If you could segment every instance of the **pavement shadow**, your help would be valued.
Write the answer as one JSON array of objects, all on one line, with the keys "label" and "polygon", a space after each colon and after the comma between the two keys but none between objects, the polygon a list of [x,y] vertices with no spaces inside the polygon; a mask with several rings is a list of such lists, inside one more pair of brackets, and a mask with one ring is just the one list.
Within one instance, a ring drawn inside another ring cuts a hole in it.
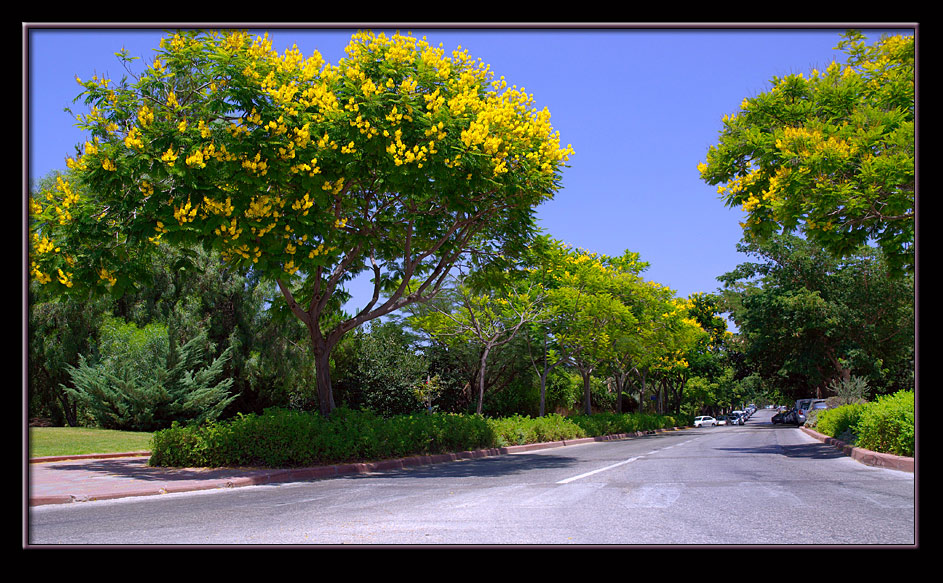
[{"label": "pavement shadow", "polygon": [[753,447],[731,448],[716,448],[722,451],[733,453],[754,454],[768,454],[784,456],[792,458],[809,459],[833,459],[846,457],[843,452],[831,446],[821,443],[803,443],[799,444],[784,445],[782,444],[770,444]]},{"label": "pavement shadow", "polygon": [[[458,460],[452,462],[412,466],[407,468],[381,471],[384,477],[393,478],[481,478],[492,478],[524,473],[535,470],[564,468],[573,466],[576,462],[573,458],[554,454],[543,454],[539,455],[506,455]],[[349,479],[357,479],[376,476],[368,474],[352,474],[343,477]]]},{"label": "pavement shadow", "polygon": [[77,462],[58,462],[43,464],[41,468],[35,468],[51,475],[62,472],[64,477],[71,473],[86,475],[100,475],[115,478],[125,478],[137,481],[158,481],[162,482],[173,481],[200,480],[247,475],[268,471],[255,468],[251,469],[233,468],[173,468],[148,466],[146,456],[136,458],[123,458],[88,460]]}]

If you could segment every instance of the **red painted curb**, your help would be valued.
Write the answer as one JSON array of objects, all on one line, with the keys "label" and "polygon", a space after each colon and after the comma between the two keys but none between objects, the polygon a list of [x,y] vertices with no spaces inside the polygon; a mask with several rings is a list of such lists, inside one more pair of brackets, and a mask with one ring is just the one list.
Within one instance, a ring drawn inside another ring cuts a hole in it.
[{"label": "red painted curb", "polygon": [[915,472],[915,458],[871,451],[869,450],[852,446],[842,441],[817,432],[809,428],[801,427],[804,432],[814,438],[840,450],[846,455],[865,465],[913,473]]}]

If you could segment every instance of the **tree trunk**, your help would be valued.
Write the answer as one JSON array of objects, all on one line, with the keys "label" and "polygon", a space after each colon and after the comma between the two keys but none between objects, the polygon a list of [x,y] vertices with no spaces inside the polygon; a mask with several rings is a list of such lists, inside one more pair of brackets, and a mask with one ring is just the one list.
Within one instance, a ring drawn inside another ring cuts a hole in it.
[{"label": "tree trunk", "polygon": [[549,364],[547,360],[547,349],[546,336],[545,334],[543,345],[543,369],[540,375],[540,385],[539,408],[539,417],[544,417],[546,410],[546,383],[549,370]]},{"label": "tree trunk", "polygon": [[623,410],[622,402],[623,398],[623,388],[626,379],[627,373],[619,372],[614,374],[614,379],[616,383],[617,392],[616,407],[616,411],[618,414],[622,414]]},{"label": "tree trunk", "polygon": [[584,387],[584,411],[586,415],[591,415],[591,371],[580,371],[582,372]]},{"label": "tree trunk", "polygon": [[482,353],[479,369],[479,392],[477,408],[477,413],[482,415],[483,407],[483,398],[485,386],[485,382],[486,362],[490,348],[486,346]]},{"label": "tree trunk", "polygon": [[332,388],[330,368],[330,348],[323,345],[319,346],[313,343],[315,356],[316,378],[320,413],[325,417],[329,416],[335,408]]}]

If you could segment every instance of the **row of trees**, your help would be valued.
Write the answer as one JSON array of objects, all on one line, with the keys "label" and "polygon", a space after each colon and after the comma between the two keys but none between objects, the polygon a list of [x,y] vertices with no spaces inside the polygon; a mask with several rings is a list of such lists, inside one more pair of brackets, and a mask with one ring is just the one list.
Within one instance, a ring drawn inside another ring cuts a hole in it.
[{"label": "row of trees", "polygon": [[[457,271],[435,299],[394,317],[360,328],[338,345],[331,362],[338,403],[393,415],[429,407],[442,411],[542,415],[549,411],[637,410],[653,394],[652,410],[680,412],[691,360],[700,362],[728,337],[714,297],[698,295],[688,300],[675,297],[674,291],[640,277],[646,266],[633,252],[614,258],[575,249],[544,235],[535,238],[521,263],[494,262],[465,273]],[[30,413],[50,417],[59,423],[92,423],[111,427],[149,429],[185,418],[157,411],[183,408],[179,397],[154,392],[169,385],[166,371],[182,360],[182,348],[199,344],[198,358],[186,362],[191,377],[203,378],[203,405],[215,416],[261,410],[270,406],[319,408],[315,368],[309,357],[304,328],[278,300],[276,286],[245,278],[203,252],[166,249],[152,265],[150,285],[115,299],[79,302],[46,294],[43,286],[32,285],[30,327]],[[350,317],[339,311],[334,321]],[[182,396],[196,393],[191,385]],[[698,322],[708,322],[711,334]],[[143,422],[145,409],[153,415]]]},{"label": "row of trees", "polygon": [[406,323],[448,348],[471,343],[479,356],[477,371],[477,411],[481,413],[485,395],[488,360],[492,351],[520,336],[527,348],[526,356],[540,382],[538,415],[546,412],[546,387],[549,374],[557,367],[566,366],[580,375],[583,389],[583,411],[588,414],[592,412],[591,393],[593,375],[613,379],[618,410],[622,408],[622,392],[629,380],[636,381],[642,396],[652,381],[662,382],[661,388],[674,390],[675,411],[679,409],[690,354],[722,339],[722,329],[711,339],[696,317],[715,323],[715,314],[698,313],[698,309],[710,309],[699,297],[689,300],[677,298],[672,290],[640,276],[647,266],[633,251],[614,258],[571,247],[544,234],[534,239],[520,263],[511,266],[491,265],[456,278],[453,285],[433,301],[414,310]]}]

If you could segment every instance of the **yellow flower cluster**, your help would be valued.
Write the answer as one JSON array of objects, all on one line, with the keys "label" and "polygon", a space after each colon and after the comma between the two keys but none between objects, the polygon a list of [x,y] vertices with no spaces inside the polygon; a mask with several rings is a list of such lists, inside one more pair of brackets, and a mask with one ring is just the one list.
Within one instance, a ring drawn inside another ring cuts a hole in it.
[{"label": "yellow flower cluster", "polygon": [[169,166],[173,167],[174,163],[179,156],[174,152],[172,145],[168,150],[161,155],[161,160],[165,162]]},{"label": "yellow flower cluster", "polygon": [[199,149],[196,149],[186,158],[185,163],[190,167],[205,168],[206,164],[203,151]]},{"label": "yellow flower cluster", "polygon": [[224,224],[214,230],[214,233],[219,236],[224,236],[229,237],[230,241],[234,241],[239,238],[242,232],[242,228],[238,227],[236,218],[232,218],[229,224]]},{"label": "yellow flower cluster", "polygon": [[292,205],[292,209],[296,211],[301,211],[303,216],[307,216],[309,210],[314,204],[313,200],[309,199],[309,193],[305,193],[303,197],[295,201]]},{"label": "yellow flower cluster", "polygon": [[221,203],[208,197],[204,197],[203,202],[203,207],[212,214],[230,217],[234,209],[231,197],[227,197],[225,201]]},{"label": "yellow flower cluster", "polygon": [[61,268],[57,269],[58,273],[58,281],[63,285],[70,288],[73,286],[73,282],[71,280],[73,274],[70,272],[64,272]]},{"label": "yellow flower cluster", "polygon": [[34,245],[34,250],[39,254],[44,254],[53,251],[59,251],[49,239],[44,235],[40,240],[38,233],[33,233]]},{"label": "yellow flower cluster", "polygon": [[243,157],[242,163],[242,167],[260,176],[265,176],[268,171],[268,161],[261,159],[261,152],[258,152],[253,159]]},{"label": "yellow flower cluster", "polygon": [[51,277],[47,274],[41,271],[35,261],[31,261],[31,266],[30,273],[31,277],[41,284],[45,284],[51,282]]},{"label": "yellow flower cluster", "polygon": [[154,113],[145,103],[139,110],[137,116],[140,125],[145,128],[151,124],[154,120]]},{"label": "yellow flower cluster", "polygon": [[245,213],[245,217],[251,219],[259,219],[267,217],[278,216],[277,209],[284,205],[284,202],[277,198],[265,195],[254,197]]},{"label": "yellow flower cluster", "polygon": [[332,194],[339,194],[343,190],[344,186],[344,177],[337,179],[337,181],[332,183],[332,182],[328,180],[323,184],[322,188],[323,190],[332,192]]},{"label": "yellow flower cluster", "polygon": [[126,147],[134,149],[142,149],[144,145],[141,132],[137,127],[132,127],[128,133],[124,140]]},{"label": "yellow flower cluster", "polygon": [[192,206],[190,198],[188,197],[187,201],[184,205],[174,207],[174,218],[182,225],[183,225],[189,222],[193,222],[198,211],[198,206]]},{"label": "yellow flower cluster", "polygon": [[99,276],[100,280],[107,281],[113,287],[117,281],[114,273],[109,271],[103,267],[99,271]]}]

